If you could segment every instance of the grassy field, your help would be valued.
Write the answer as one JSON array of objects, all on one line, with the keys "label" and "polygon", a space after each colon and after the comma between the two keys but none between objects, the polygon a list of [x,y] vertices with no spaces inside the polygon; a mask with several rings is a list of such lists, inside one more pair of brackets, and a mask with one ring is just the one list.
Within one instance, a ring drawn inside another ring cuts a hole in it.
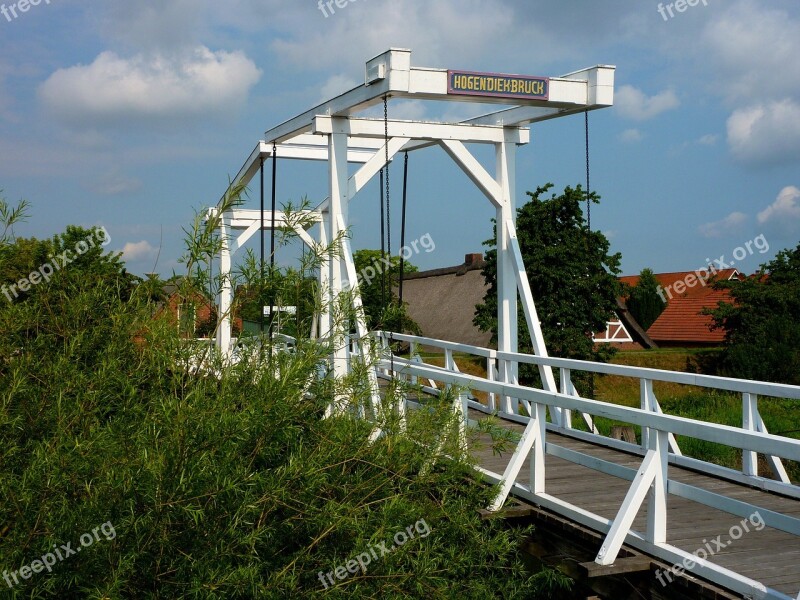
[{"label": "grassy field", "polygon": [[[742,398],[737,394],[663,382],[654,382],[654,391],[663,411],[668,414],[738,427],[742,427]],[[611,362],[619,364],[675,371],[703,372],[701,366],[713,351],[686,349],[660,349],[643,351],[619,352]],[[772,398],[759,398],[759,409],[769,432],[800,439],[800,401]],[[609,375],[594,377],[595,399],[622,405],[640,407],[640,383],[638,379]],[[685,455],[741,470],[742,453],[730,447],[690,438],[678,437],[678,444]],[[486,369],[482,359],[456,354],[455,359],[460,370],[464,373],[485,377]],[[608,435],[614,426],[628,424],[598,418],[595,423],[602,434]],[[800,464],[784,462],[793,481],[800,481]],[[442,367],[445,361],[441,355],[425,356],[425,361]],[[760,473],[769,477],[770,471],[764,457],[759,456]],[[486,402],[486,394],[479,392],[475,394],[481,402]],[[583,426],[582,419],[574,419],[575,427]],[[637,440],[641,439],[639,430],[635,428]]]}]

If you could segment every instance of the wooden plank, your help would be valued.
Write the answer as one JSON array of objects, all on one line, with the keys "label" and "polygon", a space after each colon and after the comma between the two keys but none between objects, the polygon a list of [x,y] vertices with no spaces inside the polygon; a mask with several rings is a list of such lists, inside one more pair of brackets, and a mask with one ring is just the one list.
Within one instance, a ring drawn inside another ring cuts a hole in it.
[{"label": "wooden plank", "polygon": [[[737,540],[727,540],[731,528],[740,524],[743,518],[669,494],[667,504],[667,543],[690,554],[705,548],[719,536],[729,544],[708,557],[709,561],[793,597],[800,588],[800,575],[796,566],[800,563],[800,537],[767,527],[757,532],[751,524],[751,531]],[[609,519],[614,517],[630,486],[630,482],[548,454],[546,458],[546,490],[548,494]],[[670,464],[668,474],[670,479],[749,504],[786,515],[800,515],[800,502],[791,498]],[[598,459],[635,470],[641,465],[643,455],[594,444],[548,431],[546,443],[585,454]],[[586,560],[580,563],[580,568],[589,579],[613,578],[617,574],[641,572],[643,563],[655,560],[644,555],[641,559],[620,558],[617,566],[602,567]],[[511,457],[511,452],[500,456],[493,455],[487,437],[483,435],[483,448],[472,452],[474,457],[483,468],[502,474]],[[700,584],[696,597],[729,597],[702,587],[706,583],[688,571],[686,577],[680,580],[680,587]],[[646,506],[643,506],[633,523],[633,530],[643,532],[646,525]],[[517,482],[527,486],[530,460],[526,459]],[[521,424],[500,420],[502,426],[519,434],[524,428]],[[476,419],[486,418],[480,412],[472,410],[469,417]],[[564,528],[576,536],[582,526],[573,523],[575,530]],[[652,592],[659,598],[662,591],[657,583]],[[594,531],[593,543],[598,544],[602,537]],[[522,509],[524,514],[533,518],[541,517]]]},{"label": "wooden plank", "polygon": [[618,558],[613,564],[605,566],[600,565],[593,561],[581,563],[579,565],[589,578],[601,577],[638,572],[649,571],[653,560],[649,557],[640,555],[638,556],[623,558]]}]

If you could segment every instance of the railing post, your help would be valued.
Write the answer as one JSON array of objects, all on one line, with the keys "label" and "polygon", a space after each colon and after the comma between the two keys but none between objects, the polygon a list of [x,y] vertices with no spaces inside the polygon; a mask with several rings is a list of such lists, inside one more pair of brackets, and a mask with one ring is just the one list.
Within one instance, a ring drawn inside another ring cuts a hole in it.
[{"label": "railing post", "polygon": [[[514,384],[514,363],[509,360],[501,360],[500,373],[501,381],[505,383]],[[518,410],[519,400],[510,396],[504,396],[502,398],[502,412],[509,414],[517,414]]]},{"label": "railing post", "polygon": [[[496,358],[490,354],[490,355],[487,359],[487,379],[491,382],[496,381]],[[487,399],[488,409],[493,412],[496,410],[496,396],[494,392],[488,392]]]},{"label": "railing post", "polygon": [[535,415],[536,426],[538,429],[537,439],[532,448],[530,458],[530,489],[533,494],[542,494],[545,492],[546,472],[545,456],[546,434],[546,405],[540,403],[536,403],[531,407],[533,415]]},{"label": "railing post", "polygon": [[650,448],[658,453],[656,474],[650,492],[648,506],[647,531],[647,540],[655,545],[666,543],[667,521],[666,523],[667,507],[668,469],[668,460],[669,438],[667,432],[658,430],[650,433],[651,444]]},{"label": "railing post", "polygon": [[459,450],[462,454],[465,457],[468,451],[467,440],[468,408],[469,394],[463,390],[455,402],[458,420],[458,442]]},{"label": "railing post", "polygon": [[[560,368],[560,383],[561,393],[565,395],[571,395],[571,370],[567,368]],[[559,419],[561,427],[568,429],[572,428],[572,412],[566,409],[558,409]]]},{"label": "railing post", "polygon": [[[742,393],[743,405],[743,429],[747,431],[757,431],[758,427],[758,398],[756,394]],[[749,450],[743,450],[742,464],[743,466],[743,473],[748,476],[758,476],[758,467],[757,452]]]},{"label": "railing post", "polygon": [[[656,413],[654,401],[653,381],[648,379],[640,379],[640,393],[641,409],[645,411]],[[650,428],[642,427],[641,436],[641,444],[644,451],[650,448]]]}]

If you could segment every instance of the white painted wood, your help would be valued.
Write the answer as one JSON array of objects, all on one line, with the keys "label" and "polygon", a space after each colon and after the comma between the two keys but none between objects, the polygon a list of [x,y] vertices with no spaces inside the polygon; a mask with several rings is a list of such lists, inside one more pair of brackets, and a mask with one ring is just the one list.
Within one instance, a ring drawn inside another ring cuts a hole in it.
[{"label": "white painted wood", "polygon": [[[510,247],[516,269],[517,285],[521,297],[534,351],[536,355],[544,358],[548,357],[543,334],[525,269],[513,221],[507,219],[505,226],[508,232]],[[557,389],[551,366],[541,364],[539,369],[543,384],[545,390],[553,392]],[[502,354],[506,360],[515,360],[518,355]]]},{"label": "white painted wood", "polygon": [[493,502],[489,505],[488,510],[493,512],[499,510],[505,502],[515,482],[524,462],[531,450],[538,441],[541,433],[541,429],[537,419],[531,418],[526,427],[507,467],[500,481],[500,489]]},{"label": "white painted wood", "polygon": [[658,466],[660,462],[659,450],[649,449],[625,498],[597,555],[595,562],[601,565],[611,565],[615,561],[641,505],[658,473]]},{"label": "white painted wood", "polygon": [[[500,192],[496,215],[496,263],[497,289],[498,349],[505,352],[518,353],[518,299],[517,266],[514,261],[512,240],[508,229],[501,225],[506,222],[516,222],[516,193],[515,189],[516,169],[516,147],[512,144],[502,143],[496,145],[496,182]],[[499,362],[501,368],[499,380],[511,383],[518,374],[518,363],[512,359]],[[502,411],[509,414],[518,414],[518,399],[506,395],[501,398]]]},{"label": "white painted wood", "polygon": [[[767,461],[770,466],[773,473],[781,483],[791,484],[791,481],[780,458],[770,455],[766,456]],[[767,428],[758,410],[756,410],[757,430],[763,433],[768,433]]]},{"label": "white painted wood", "polygon": [[522,355],[514,356],[510,353],[498,351],[498,359],[514,360],[531,364],[570,368],[574,371],[582,371],[656,380],[708,388],[743,393],[743,392],[781,398],[800,399],[800,386],[796,386],[748,380],[669,371],[655,369],[586,361],[530,355]]},{"label": "white painted wood", "polygon": [[449,384],[461,385],[481,391],[490,391],[526,399],[532,402],[580,411],[641,426],[740,448],[745,448],[764,453],[769,453],[792,460],[800,460],[800,440],[748,431],[733,427],[662,414],[656,414],[635,408],[565,395],[507,383],[493,382],[472,375],[453,373],[440,368],[414,364],[407,360],[395,356],[394,362],[398,372],[416,374]]},{"label": "white painted wood", "polygon": [[[487,379],[490,381],[496,381],[496,360],[493,358],[487,358],[486,362],[487,366]],[[488,409],[492,412],[496,410],[496,395],[493,393],[487,393],[487,401]]]},{"label": "white painted wood", "polygon": [[[757,512],[763,517],[766,526],[800,536],[800,519],[790,515],[786,515],[758,506],[718,494],[698,487],[672,480],[668,480],[666,493],[679,497],[741,517],[746,518]],[[634,469],[547,442],[546,447],[546,453],[605,474],[629,481],[633,481],[637,473]]]},{"label": "white painted wood", "polygon": [[[330,204],[329,239],[333,242],[338,239],[340,233],[346,234],[346,230],[340,229],[340,223],[346,223],[349,210],[347,148],[347,135],[338,132],[329,135],[329,150],[331,159],[329,163],[329,182]],[[329,258],[329,279],[330,291],[329,300],[332,308],[329,312],[331,320],[329,331],[333,344],[333,374],[337,381],[342,381],[349,370],[349,363],[345,352],[346,342],[345,324],[340,322],[342,317],[334,309],[343,289],[343,274],[341,252],[333,252]],[[347,396],[338,392],[335,399],[335,413],[343,414],[347,405]]]},{"label": "white painted wood", "polygon": [[545,484],[546,470],[545,465],[546,431],[546,406],[542,404],[534,404],[532,407],[532,421],[536,423],[537,430],[536,439],[530,457],[530,484],[531,491],[535,494],[541,494],[545,493]]},{"label": "white painted wood", "polygon": [[312,133],[327,135],[334,133],[341,133],[357,139],[368,138],[384,139],[387,126],[389,138],[402,138],[438,142],[446,140],[455,140],[471,143],[504,143],[510,135],[512,142],[516,144],[527,144],[530,140],[530,131],[525,128],[508,128],[467,124],[457,124],[395,120],[391,119],[387,123],[384,119],[342,118],[317,115],[312,120]]},{"label": "white painted wood", "polygon": [[[343,240],[343,257],[350,288],[353,294],[353,300],[358,336],[356,344],[360,345],[362,358],[365,365],[369,365],[377,357],[377,351],[372,337],[368,335],[366,319],[351,246],[349,238],[345,236]],[[376,421],[380,418],[380,391],[376,371],[373,367],[367,369],[373,415]],[[343,217],[339,214],[339,230],[344,230],[345,226]]]},{"label": "white painted wood", "polygon": [[650,441],[652,450],[657,453],[653,483],[648,497],[647,530],[646,536],[649,542],[655,545],[665,544],[667,537],[667,497],[668,475],[668,437],[667,432],[659,431],[654,431]]},{"label": "white painted wood", "polygon": [[220,228],[221,249],[220,256],[220,267],[221,287],[219,297],[218,323],[216,335],[216,345],[222,357],[229,358],[232,350],[231,341],[231,323],[232,319],[231,310],[233,299],[233,288],[231,280],[232,256],[230,249],[230,229],[228,223],[227,216],[223,214],[219,218]]},{"label": "white painted wood", "polygon": [[[743,429],[750,431],[757,431],[757,419],[756,414],[758,413],[757,402],[757,397],[755,394],[746,393],[742,394],[743,412]],[[742,460],[744,474],[750,476],[758,476],[758,464],[756,452],[744,450]]]}]

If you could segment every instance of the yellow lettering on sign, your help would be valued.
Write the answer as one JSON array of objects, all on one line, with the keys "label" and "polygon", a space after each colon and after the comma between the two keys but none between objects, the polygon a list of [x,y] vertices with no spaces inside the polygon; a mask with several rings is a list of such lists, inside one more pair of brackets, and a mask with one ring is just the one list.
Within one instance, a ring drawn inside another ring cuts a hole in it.
[{"label": "yellow lettering on sign", "polygon": [[547,85],[545,81],[520,77],[496,75],[486,75],[463,73],[452,73],[452,93],[462,92],[467,93],[472,92],[487,95],[494,94],[499,95],[543,97],[547,95]]}]

